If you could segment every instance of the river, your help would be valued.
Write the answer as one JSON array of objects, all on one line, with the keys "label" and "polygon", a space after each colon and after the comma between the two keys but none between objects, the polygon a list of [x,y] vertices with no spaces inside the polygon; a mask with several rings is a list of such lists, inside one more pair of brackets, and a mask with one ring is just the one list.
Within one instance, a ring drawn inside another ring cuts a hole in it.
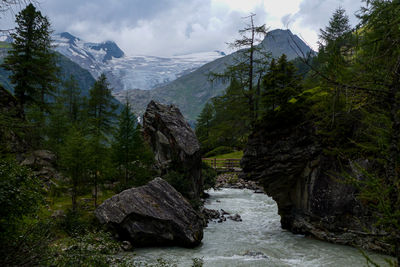
[{"label": "river", "polygon": [[[337,245],[308,238],[301,235],[295,235],[280,228],[280,218],[277,212],[277,205],[271,198],[263,194],[254,194],[251,190],[229,189],[216,190],[209,190],[210,197],[206,203],[206,207],[212,209],[223,209],[228,212],[241,214],[243,222],[236,222],[229,219],[224,223],[211,222],[204,230],[204,237],[201,245],[193,249],[188,249],[176,247],[166,248],[144,248],[135,250],[135,260],[153,263],[155,259],[161,258],[178,266],[191,266],[193,258],[202,258],[205,266],[227,267],[238,266],[348,266],[367,266],[366,261],[358,249],[346,246]],[[368,253],[369,256],[385,267],[384,256],[373,253]]]}]

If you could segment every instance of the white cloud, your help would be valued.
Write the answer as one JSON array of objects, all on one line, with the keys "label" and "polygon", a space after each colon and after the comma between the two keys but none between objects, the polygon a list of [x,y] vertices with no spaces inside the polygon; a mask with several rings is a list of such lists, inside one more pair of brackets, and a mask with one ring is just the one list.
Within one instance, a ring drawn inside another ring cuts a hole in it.
[{"label": "white cloud", "polygon": [[[302,37],[315,48],[318,37],[318,31],[327,24],[332,13],[339,5],[345,8],[350,16],[362,5],[360,0],[245,0],[147,0],[40,0],[39,7],[50,19],[56,32],[67,31],[85,40],[97,42],[107,40],[114,40],[127,54],[142,54],[168,56],[174,54],[214,50],[228,50],[226,43],[238,37],[238,30],[244,27],[246,22],[243,18],[252,13],[256,13],[256,24],[265,24],[271,29],[287,27]],[[351,21],[355,24],[355,17],[351,16]]]}]

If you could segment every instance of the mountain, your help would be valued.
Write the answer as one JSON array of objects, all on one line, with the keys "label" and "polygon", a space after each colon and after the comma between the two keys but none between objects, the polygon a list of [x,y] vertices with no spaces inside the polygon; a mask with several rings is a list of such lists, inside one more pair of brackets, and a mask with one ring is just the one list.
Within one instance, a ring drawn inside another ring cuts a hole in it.
[{"label": "mountain", "polygon": [[134,89],[150,90],[157,86],[161,86],[197,69],[199,67],[207,63],[225,55],[223,52],[217,51],[167,57],[145,56],[127,56],[113,41],[108,41],[101,43],[92,43],[86,42],[66,32],[54,35],[54,42],[56,50],[92,73],[93,77],[98,77],[101,73],[105,73],[109,81],[115,92],[123,90]]},{"label": "mountain", "polygon": [[[78,84],[82,91],[82,95],[88,95],[89,91],[93,84],[94,84],[95,80],[89,71],[80,67],[79,65],[68,58],[58,53],[57,64],[60,68],[60,73],[59,77],[63,80],[68,79],[72,74],[78,82]],[[6,89],[12,92],[13,88],[8,78],[9,72],[0,67],[0,84]],[[0,64],[2,63],[4,58],[7,54],[7,51],[11,48],[10,44],[4,42],[0,42]]]},{"label": "mountain", "polygon": [[[228,85],[221,82],[217,82],[211,83],[208,78],[208,73],[222,73],[226,70],[227,66],[232,65],[238,56],[238,51],[231,54],[217,59],[167,84],[148,91],[142,90],[128,90],[115,93],[116,98],[120,100],[124,99],[128,97],[135,113],[139,115],[143,114],[147,104],[152,100],[156,100],[163,103],[170,104],[174,104],[179,107],[184,116],[193,124],[205,104],[209,99],[222,94],[225,89]],[[269,51],[275,58],[280,57],[283,53],[286,54],[289,60],[295,59],[298,55],[313,53],[315,52],[309,47],[298,37],[292,34],[290,30],[282,30],[278,29],[269,32],[263,41],[259,44],[264,51]]]}]

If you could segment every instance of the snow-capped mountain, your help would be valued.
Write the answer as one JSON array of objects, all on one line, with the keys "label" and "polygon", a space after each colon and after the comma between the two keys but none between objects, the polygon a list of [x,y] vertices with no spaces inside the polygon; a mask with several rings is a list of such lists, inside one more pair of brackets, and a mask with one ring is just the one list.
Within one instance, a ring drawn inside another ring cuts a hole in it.
[{"label": "snow-capped mountain", "polygon": [[127,56],[114,42],[110,41],[99,43],[92,43],[86,42],[66,32],[57,34],[53,37],[56,50],[92,73],[96,79],[101,73],[105,73],[111,85],[116,91],[132,89],[136,89],[149,90],[157,86],[165,84],[174,80],[185,74],[190,73],[205,64],[225,55],[223,52],[217,51],[167,57],[145,56]]}]

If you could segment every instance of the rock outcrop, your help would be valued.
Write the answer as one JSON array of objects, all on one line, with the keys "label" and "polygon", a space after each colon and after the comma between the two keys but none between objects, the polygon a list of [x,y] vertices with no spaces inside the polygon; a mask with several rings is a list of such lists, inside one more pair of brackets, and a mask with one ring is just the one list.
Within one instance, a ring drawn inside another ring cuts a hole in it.
[{"label": "rock outcrop", "polygon": [[156,165],[161,171],[162,176],[166,174],[171,170],[177,171],[181,172],[190,183],[191,187],[190,192],[186,192],[191,199],[199,199],[202,191],[201,160],[200,146],[195,134],[182,115],[178,108],[172,105],[167,106],[151,101],[148,105],[145,113],[143,117],[143,131],[145,140],[150,144],[155,155]]},{"label": "rock outcrop", "polygon": [[23,161],[22,159],[21,165],[26,166],[32,169],[35,175],[39,177],[44,182],[49,186],[55,182],[52,180],[60,180],[64,177],[57,171],[56,156],[53,152],[46,150],[36,150],[22,155]]},{"label": "rock outcrop", "polygon": [[[389,252],[391,248],[381,240],[385,233],[376,229],[374,225],[374,217],[371,213],[357,198],[357,190],[344,181],[340,174],[344,171],[356,177],[358,172],[351,162],[339,162],[336,158],[325,153],[319,137],[315,133],[315,128],[310,122],[291,126],[273,127],[263,126],[251,134],[241,164],[243,168],[242,178],[257,181],[264,187],[266,193],[277,202],[282,228],[287,229],[295,233],[310,235],[319,239],[341,244],[350,245],[383,252]],[[367,167],[369,163],[358,159],[358,164]]]},{"label": "rock outcrop", "polygon": [[119,239],[130,241],[134,247],[143,246],[154,246],[175,245],[187,247],[192,247],[200,244],[203,237],[203,220],[199,214],[194,210],[184,197],[165,181],[160,178],[156,178],[144,186],[126,190],[108,199],[96,209],[95,214],[101,223],[106,224],[118,233]]}]

